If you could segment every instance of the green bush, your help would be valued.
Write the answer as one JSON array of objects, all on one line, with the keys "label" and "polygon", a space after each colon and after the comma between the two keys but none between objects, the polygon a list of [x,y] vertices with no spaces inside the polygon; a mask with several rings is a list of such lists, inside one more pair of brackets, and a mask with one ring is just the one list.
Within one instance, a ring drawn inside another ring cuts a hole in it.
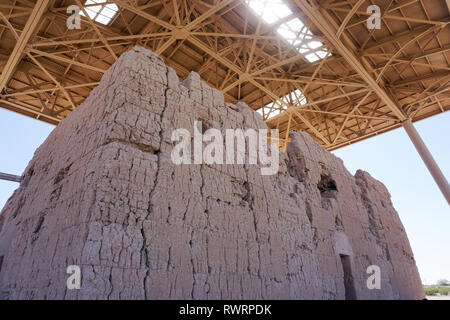
[{"label": "green bush", "polygon": [[449,295],[450,291],[450,287],[440,287],[439,290],[439,294],[443,296]]},{"label": "green bush", "polygon": [[426,286],[428,287],[424,287],[424,289],[425,295],[430,296],[435,296],[439,294],[439,295],[444,296],[450,295],[450,287],[446,286]]},{"label": "green bush", "polygon": [[430,296],[434,296],[438,294],[439,293],[439,289],[436,287],[425,287],[425,289],[424,287],[425,295]]}]

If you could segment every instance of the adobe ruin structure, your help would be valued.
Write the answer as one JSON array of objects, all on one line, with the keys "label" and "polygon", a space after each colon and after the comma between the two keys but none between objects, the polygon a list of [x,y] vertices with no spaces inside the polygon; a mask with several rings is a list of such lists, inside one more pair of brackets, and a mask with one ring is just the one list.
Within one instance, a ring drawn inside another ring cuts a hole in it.
[{"label": "adobe ruin structure", "polygon": [[[424,298],[420,279],[406,234],[386,188],[366,172],[358,171],[354,177],[344,167],[342,161],[318,145],[305,133],[293,131],[286,153],[281,153],[279,172],[275,175],[262,175],[258,164],[232,165],[176,165],[171,161],[172,133],[177,127],[192,130],[194,121],[201,121],[210,128],[266,129],[266,125],[258,114],[244,104],[233,105],[225,102],[220,92],[205,85],[194,72],[180,84],[176,72],[164,65],[163,60],[147,49],[136,47],[121,56],[105,74],[88,99],[63,120],[38,149],[25,171],[20,186],[8,201],[0,215],[0,298],[5,299],[418,299]],[[82,278],[80,290],[67,290],[68,265],[80,265]],[[380,266],[382,288],[369,290],[367,268],[372,265]]]}]

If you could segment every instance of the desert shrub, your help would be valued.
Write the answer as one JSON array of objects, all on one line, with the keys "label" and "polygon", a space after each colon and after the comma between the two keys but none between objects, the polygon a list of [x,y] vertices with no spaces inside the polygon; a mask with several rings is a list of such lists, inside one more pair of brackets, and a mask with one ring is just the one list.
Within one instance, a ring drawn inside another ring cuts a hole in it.
[{"label": "desert shrub", "polygon": [[439,293],[439,289],[436,287],[425,287],[425,289],[424,287],[425,295],[430,296],[434,296],[438,294]]},{"label": "desert shrub", "polygon": [[439,290],[439,294],[444,296],[449,295],[450,291],[450,287],[440,287]]}]

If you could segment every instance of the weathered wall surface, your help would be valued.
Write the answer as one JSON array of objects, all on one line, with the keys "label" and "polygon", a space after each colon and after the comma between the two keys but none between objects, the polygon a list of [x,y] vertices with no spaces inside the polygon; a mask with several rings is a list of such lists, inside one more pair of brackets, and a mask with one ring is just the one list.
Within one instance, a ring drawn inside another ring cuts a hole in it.
[{"label": "weathered wall surface", "polygon": [[[172,69],[166,67],[161,59],[148,50],[137,47],[118,58],[86,101],[61,122],[35,154],[24,174],[24,180],[7,203],[0,216],[0,294],[2,299],[341,299],[354,295],[359,299],[418,299],[423,297],[420,280],[405,232],[385,187],[362,170],[353,177],[344,167],[342,161],[320,147],[305,133],[292,133],[287,153],[282,155],[278,175],[262,176],[258,165],[173,165],[170,156],[173,146],[171,135],[175,128],[185,128],[193,132],[194,121],[198,120],[208,127],[223,130],[233,128],[266,128],[262,118],[244,104],[233,105],[225,103],[221,93],[206,86],[194,72],[181,84]],[[67,265],[80,265],[82,273],[81,290],[66,290]],[[368,290],[366,269],[370,264],[381,267],[381,290]]]}]

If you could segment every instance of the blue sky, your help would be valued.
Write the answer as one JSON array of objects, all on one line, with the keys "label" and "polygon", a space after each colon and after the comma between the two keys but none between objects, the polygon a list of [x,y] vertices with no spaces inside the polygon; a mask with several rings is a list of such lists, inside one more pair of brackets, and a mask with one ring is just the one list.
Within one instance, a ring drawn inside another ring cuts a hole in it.
[{"label": "blue sky", "polygon": [[[427,284],[433,283],[442,278],[450,279],[450,210],[448,205],[403,129],[399,129],[335,151],[336,155],[344,160],[346,166],[353,174],[358,168],[369,172],[377,179],[383,182],[390,191],[394,205],[399,213],[408,235],[423,282]],[[0,108],[0,172],[21,175],[33,155],[34,151],[45,139],[54,127],[50,125],[4,110]],[[416,123],[415,126],[448,179],[450,179],[450,112]],[[0,180],[0,209],[17,187],[17,183]]]}]

